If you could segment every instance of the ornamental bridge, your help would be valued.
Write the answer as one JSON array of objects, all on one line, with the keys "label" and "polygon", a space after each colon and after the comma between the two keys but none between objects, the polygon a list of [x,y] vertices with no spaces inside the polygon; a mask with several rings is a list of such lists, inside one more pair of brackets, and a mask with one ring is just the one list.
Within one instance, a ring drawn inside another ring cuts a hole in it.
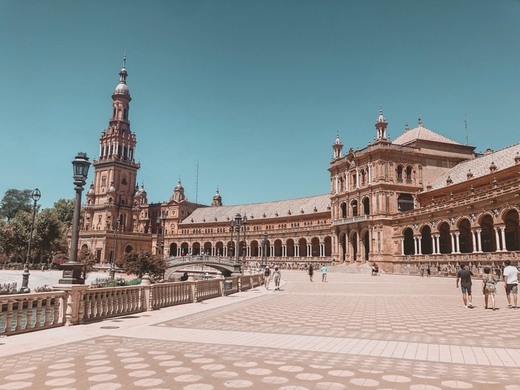
[{"label": "ornamental bridge", "polygon": [[234,274],[240,274],[242,270],[241,263],[237,263],[235,259],[226,257],[203,255],[187,255],[189,256],[171,257],[166,259],[167,267],[166,276],[176,271],[176,270],[191,266],[198,266],[202,268],[209,267],[221,272],[224,277],[228,277]]}]

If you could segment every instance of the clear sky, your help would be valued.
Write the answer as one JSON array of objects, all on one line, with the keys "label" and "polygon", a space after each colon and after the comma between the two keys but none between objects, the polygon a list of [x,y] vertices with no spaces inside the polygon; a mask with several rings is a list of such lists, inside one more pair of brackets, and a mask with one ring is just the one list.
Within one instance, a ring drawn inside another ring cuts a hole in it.
[{"label": "clear sky", "polygon": [[218,186],[225,205],[288,199],[328,193],[330,189],[329,165],[334,139],[338,133],[346,150],[363,148],[375,138],[375,123],[381,106],[389,123],[388,134],[392,140],[400,136],[406,123],[413,129],[421,115],[425,127],[461,143],[473,145],[479,153],[487,148],[498,149],[520,142],[517,117],[520,112],[520,0],[447,0],[443,1],[397,0],[264,0],[122,1],[0,0],[0,197],[10,188],[42,190],[41,206],[50,208],[57,199],[74,197],[71,162],[78,151],[85,151],[92,160],[98,157],[100,133],[107,127],[111,111],[111,95],[117,83],[124,52],[127,56],[128,84],[133,99],[130,110],[131,129],[137,134],[136,158],[142,163],[137,182],[144,183],[150,202],[168,201],[180,176],[189,200],[209,204]]}]

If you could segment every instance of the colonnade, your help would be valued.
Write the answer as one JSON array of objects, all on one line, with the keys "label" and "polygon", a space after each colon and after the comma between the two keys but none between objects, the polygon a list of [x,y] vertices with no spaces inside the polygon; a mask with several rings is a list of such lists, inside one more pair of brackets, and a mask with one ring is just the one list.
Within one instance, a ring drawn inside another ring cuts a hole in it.
[{"label": "colonnade", "polygon": [[[505,225],[501,225],[492,228],[494,230],[496,247],[494,251],[501,252],[507,251],[506,244],[506,237],[505,235],[506,229]],[[472,248],[471,252],[476,253],[482,253],[482,228],[471,229],[471,233],[472,241],[471,239]],[[451,243],[451,253],[457,254],[461,254],[460,245],[460,238],[461,232],[459,231],[449,232]],[[432,246],[432,254],[440,254],[440,241],[441,233],[431,234]],[[413,236],[414,244],[414,254],[423,255],[422,246],[422,234],[417,234]],[[405,256],[405,238],[404,235],[401,239],[401,254]]]}]

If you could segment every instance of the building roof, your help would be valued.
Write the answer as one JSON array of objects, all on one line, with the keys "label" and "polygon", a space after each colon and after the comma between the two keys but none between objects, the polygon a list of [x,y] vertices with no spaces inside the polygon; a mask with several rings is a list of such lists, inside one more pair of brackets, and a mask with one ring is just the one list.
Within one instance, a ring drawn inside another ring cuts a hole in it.
[{"label": "building roof", "polygon": [[420,121],[417,128],[411,129],[405,129],[405,132],[397,138],[391,143],[401,145],[406,145],[414,142],[418,140],[423,140],[435,142],[445,143],[457,145],[461,145],[461,144],[424,127]]},{"label": "building roof", "polygon": [[321,195],[301,198],[261,203],[247,204],[228,206],[197,208],[192,214],[183,220],[182,224],[220,222],[230,222],[238,212],[243,216],[246,215],[249,222],[269,218],[286,217],[292,215],[303,215],[316,213],[330,211],[330,194]]},{"label": "building roof", "polygon": [[515,165],[515,158],[520,158],[520,144],[516,144],[497,151],[488,151],[484,154],[472,160],[463,161],[450,170],[441,175],[434,183],[430,183],[433,189],[439,189],[447,186],[448,176],[451,180],[452,184],[457,184],[468,180],[468,173],[472,174],[472,178],[478,178],[490,174],[490,167],[494,165],[497,171],[505,169]]}]

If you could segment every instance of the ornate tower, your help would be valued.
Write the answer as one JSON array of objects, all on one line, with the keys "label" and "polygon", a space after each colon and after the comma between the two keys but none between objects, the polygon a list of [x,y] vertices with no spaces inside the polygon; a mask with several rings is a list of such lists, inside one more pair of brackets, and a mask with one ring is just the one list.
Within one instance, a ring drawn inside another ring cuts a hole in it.
[{"label": "ornate tower", "polygon": [[[134,207],[137,184],[137,174],[140,164],[135,162],[134,158],[136,143],[136,135],[130,130],[129,111],[129,106],[131,98],[126,80],[128,75],[126,68],[126,57],[119,73],[119,81],[112,95],[112,114],[107,127],[102,133],[99,140],[99,158],[93,161],[94,171],[94,179],[86,196],[86,204],[84,208],[83,236],[86,236],[86,231],[104,233],[112,232],[113,236],[137,231],[137,217],[139,213],[139,207]],[[107,254],[106,241],[105,240],[104,255],[100,254],[97,246],[93,245],[98,253],[98,260],[108,259],[113,255]],[[146,202],[146,197],[140,202]]]}]

